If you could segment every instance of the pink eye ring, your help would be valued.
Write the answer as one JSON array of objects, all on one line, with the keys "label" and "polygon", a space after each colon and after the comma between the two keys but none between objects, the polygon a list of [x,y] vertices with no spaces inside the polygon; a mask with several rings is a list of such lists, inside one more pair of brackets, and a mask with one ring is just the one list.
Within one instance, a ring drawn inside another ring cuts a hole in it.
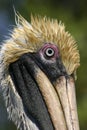
[{"label": "pink eye ring", "polygon": [[43,56],[46,60],[46,58],[50,60],[51,59],[57,59],[55,58],[59,57],[59,51],[57,46],[51,43],[47,43],[43,45],[40,50],[39,53],[41,56],[42,58]]}]

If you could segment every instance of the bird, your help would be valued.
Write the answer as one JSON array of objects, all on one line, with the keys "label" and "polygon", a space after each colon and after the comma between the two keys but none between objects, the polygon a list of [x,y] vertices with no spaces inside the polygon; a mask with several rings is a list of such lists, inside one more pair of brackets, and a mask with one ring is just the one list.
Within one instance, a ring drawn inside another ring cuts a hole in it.
[{"label": "bird", "polygon": [[16,24],[13,30],[11,31],[7,40],[3,41],[0,51],[0,82],[3,96],[9,119],[12,120],[17,127],[17,129],[24,130],[79,130],[79,124],[77,110],[76,97],[75,90],[76,72],[80,64],[80,56],[77,44],[73,36],[67,31],[66,31],[64,23],[56,19],[52,19],[48,17],[44,16],[38,16],[40,15],[35,16],[31,15],[31,20],[30,24],[25,18],[23,18],[20,14],[16,13],[15,18],[15,22]]}]

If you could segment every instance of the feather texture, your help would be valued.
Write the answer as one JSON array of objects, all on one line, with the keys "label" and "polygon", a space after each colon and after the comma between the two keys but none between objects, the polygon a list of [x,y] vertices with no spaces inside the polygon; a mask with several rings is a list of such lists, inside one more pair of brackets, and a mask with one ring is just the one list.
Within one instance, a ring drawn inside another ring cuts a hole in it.
[{"label": "feather texture", "polygon": [[35,52],[44,44],[49,42],[57,45],[59,49],[62,60],[63,63],[65,67],[67,72],[69,75],[73,73],[78,67],[80,64],[80,62],[79,51],[78,51],[76,42],[72,36],[66,31],[65,30],[65,26],[60,21],[58,24],[57,20],[53,19],[52,20],[48,18],[44,17],[43,18],[39,16],[37,17],[35,17],[31,16],[31,24],[26,21],[23,17],[19,15],[19,17],[17,14],[18,22],[16,22],[17,26],[14,29],[11,35],[11,38],[8,40],[6,42],[2,47],[1,52],[1,56],[2,54],[4,64],[7,66],[11,63],[15,61],[23,54],[29,52]]},{"label": "feather texture", "polygon": [[[26,130],[30,129],[34,130],[38,130],[37,126],[28,118],[26,114],[23,110],[23,104],[21,98],[18,94],[15,88],[12,80],[9,74],[8,67],[9,69],[9,65],[19,59],[19,57],[25,53],[31,52],[35,52],[39,49],[40,49],[43,44],[48,43],[52,43],[58,46],[62,61],[65,67],[68,74],[70,75],[75,72],[78,67],[80,64],[80,62],[79,51],[78,51],[76,42],[72,36],[66,31],[65,30],[65,26],[60,21],[58,24],[57,20],[53,19],[52,20],[46,17],[39,17],[41,16],[35,17],[31,16],[31,23],[29,23],[21,16],[16,14],[17,19],[16,20],[16,26],[12,32],[10,38],[4,42],[1,48],[0,53],[0,79],[3,93],[5,100],[8,113],[10,118],[14,121],[18,128]],[[14,96],[14,100],[13,98]]]}]

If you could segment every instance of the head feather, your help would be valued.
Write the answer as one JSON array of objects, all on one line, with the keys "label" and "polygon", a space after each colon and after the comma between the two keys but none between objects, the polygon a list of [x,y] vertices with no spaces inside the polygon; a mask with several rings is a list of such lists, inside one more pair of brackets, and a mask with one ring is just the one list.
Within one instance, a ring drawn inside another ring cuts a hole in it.
[{"label": "head feather", "polygon": [[6,41],[2,46],[1,53],[2,60],[4,65],[6,65],[8,69],[9,64],[15,61],[23,54],[29,52],[35,52],[44,44],[49,42],[57,45],[59,49],[62,60],[63,63],[69,75],[76,71],[76,70],[80,64],[80,62],[79,51],[78,51],[76,42],[72,36],[66,31],[65,30],[65,26],[61,22],[57,23],[59,22],[55,19],[50,19],[46,17],[39,17],[41,16],[35,17],[31,16],[31,23],[28,23],[22,16],[18,15],[17,14],[16,26],[11,34],[11,38],[7,40]]}]

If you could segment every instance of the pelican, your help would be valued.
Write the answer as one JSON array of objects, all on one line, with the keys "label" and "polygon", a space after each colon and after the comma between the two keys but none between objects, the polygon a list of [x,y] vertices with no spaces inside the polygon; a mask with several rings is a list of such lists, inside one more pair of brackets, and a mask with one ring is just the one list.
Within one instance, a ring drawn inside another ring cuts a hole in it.
[{"label": "pelican", "polygon": [[13,121],[17,127],[17,129],[24,130],[79,130],[79,124],[77,110],[76,98],[75,89],[76,71],[80,64],[80,58],[78,48],[76,42],[69,32],[65,30],[65,25],[61,22],[59,22],[55,19],[51,19],[46,17],[36,16],[31,16],[31,23],[27,22],[20,14],[16,14],[16,25],[10,35],[9,39],[5,40],[1,46],[0,55],[0,77],[1,87],[9,119]]}]

